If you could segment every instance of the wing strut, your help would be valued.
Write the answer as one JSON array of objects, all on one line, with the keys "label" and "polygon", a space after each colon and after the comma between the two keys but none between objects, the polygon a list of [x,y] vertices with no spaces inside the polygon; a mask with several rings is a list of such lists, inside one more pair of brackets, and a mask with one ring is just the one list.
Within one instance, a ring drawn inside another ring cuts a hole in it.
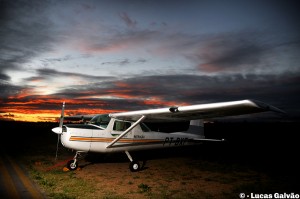
[{"label": "wing strut", "polygon": [[143,115],[144,116],[142,116],[133,124],[125,131],[119,136],[109,144],[106,148],[109,148],[113,146],[111,145],[113,145],[119,140],[123,137],[135,127],[140,123],[147,117]]}]

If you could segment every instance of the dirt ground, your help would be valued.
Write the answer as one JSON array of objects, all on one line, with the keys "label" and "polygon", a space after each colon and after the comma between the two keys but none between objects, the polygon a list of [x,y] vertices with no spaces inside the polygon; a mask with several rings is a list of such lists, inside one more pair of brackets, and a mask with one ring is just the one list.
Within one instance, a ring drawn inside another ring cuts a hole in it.
[{"label": "dirt ground", "polygon": [[145,197],[154,198],[231,198],[239,194],[237,189],[242,186],[249,184],[249,179],[254,179],[261,184],[267,183],[267,176],[261,173],[250,171],[236,171],[229,169],[231,171],[218,171],[215,165],[208,162],[203,162],[182,157],[170,157],[172,158],[155,159],[148,161],[144,170],[133,173],[129,171],[127,162],[96,163],[85,166],[81,170],[76,172],[76,176],[85,179],[94,183],[96,188],[95,195],[100,196],[109,193],[126,198],[143,198]]},{"label": "dirt ground", "polygon": [[[129,162],[125,154],[119,154],[101,155],[91,154],[80,160],[80,168],[75,171],[66,171],[64,175],[70,176],[66,179],[72,178],[80,181],[83,185],[75,189],[82,189],[83,195],[77,194],[75,198],[117,198],[203,198],[238,198],[241,193],[249,194],[258,193],[294,192],[299,193],[299,188],[298,177],[289,171],[282,171],[271,162],[267,161],[256,162],[252,163],[223,157],[219,155],[212,156],[212,153],[207,154],[204,152],[213,146],[209,145],[180,149],[147,151],[135,153],[133,157],[148,159],[141,171],[132,173],[129,169]],[[53,171],[62,171],[63,165],[52,167],[53,163],[45,165],[42,163],[35,165],[35,169],[44,172],[48,172],[50,167]],[[66,152],[60,159],[70,158],[71,152]],[[88,186],[92,189],[85,190],[84,186]]]}]

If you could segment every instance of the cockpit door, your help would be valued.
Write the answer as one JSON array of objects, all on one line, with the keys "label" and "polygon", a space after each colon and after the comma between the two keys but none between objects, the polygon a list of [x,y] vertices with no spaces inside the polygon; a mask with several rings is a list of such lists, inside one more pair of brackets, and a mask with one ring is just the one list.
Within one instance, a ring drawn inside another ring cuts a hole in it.
[{"label": "cockpit door", "polygon": [[[128,129],[132,124],[132,122],[127,121],[115,120],[113,126],[111,133],[112,136],[116,136],[116,137],[118,136]],[[131,130],[128,134],[123,137],[125,138],[130,138],[134,137],[132,135],[132,131],[135,129]]]}]

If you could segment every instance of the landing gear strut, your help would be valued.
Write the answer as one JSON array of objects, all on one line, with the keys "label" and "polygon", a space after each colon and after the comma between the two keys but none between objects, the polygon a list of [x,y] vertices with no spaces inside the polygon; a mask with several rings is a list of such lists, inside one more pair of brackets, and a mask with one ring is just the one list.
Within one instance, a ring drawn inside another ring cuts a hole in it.
[{"label": "landing gear strut", "polygon": [[73,160],[68,161],[66,167],[70,170],[72,171],[77,169],[78,167],[78,162],[77,158],[81,156],[80,152],[77,151],[73,159]]},{"label": "landing gear strut", "polygon": [[130,161],[130,163],[129,168],[131,172],[135,172],[140,170],[140,165],[138,161],[133,160],[133,159],[128,151],[125,151],[126,154]]}]

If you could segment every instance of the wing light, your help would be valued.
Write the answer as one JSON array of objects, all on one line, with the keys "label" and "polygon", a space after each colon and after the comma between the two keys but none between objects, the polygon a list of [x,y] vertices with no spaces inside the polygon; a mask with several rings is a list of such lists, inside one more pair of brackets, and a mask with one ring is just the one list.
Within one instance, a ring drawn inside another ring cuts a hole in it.
[{"label": "wing light", "polygon": [[179,112],[178,107],[173,107],[169,108],[170,112],[174,113]]}]

